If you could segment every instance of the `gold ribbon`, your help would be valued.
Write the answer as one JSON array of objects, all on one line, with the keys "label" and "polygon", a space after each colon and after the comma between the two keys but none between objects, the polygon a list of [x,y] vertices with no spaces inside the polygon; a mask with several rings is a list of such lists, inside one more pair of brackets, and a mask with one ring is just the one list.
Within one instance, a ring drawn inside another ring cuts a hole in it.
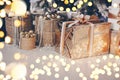
[{"label": "gold ribbon", "polygon": [[[72,27],[76,24],[80,22],[81,21],[77,20],[75,21],[63,22],[62,27],[61,38],[60,49],[60,53],[63,54],[64,54],[64,44],[65,46],[64,42],[65,38],[64,40],[65,34],[66,24],[69,23],[70,23],[67,28],[71,28]],[[90,22],[85,22],[88,23],[90,26],[91,24],[90,33],[90,40],[89,45],[90,43],[89,48],[89,56],[92,56],[93,52],[93,46],[94,32],[94,24]]]}]

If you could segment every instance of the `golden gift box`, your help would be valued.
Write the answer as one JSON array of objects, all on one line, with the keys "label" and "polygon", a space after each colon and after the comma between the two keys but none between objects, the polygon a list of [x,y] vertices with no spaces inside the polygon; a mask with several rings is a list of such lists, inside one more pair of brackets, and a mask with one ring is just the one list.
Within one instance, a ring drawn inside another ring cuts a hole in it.
[{"label": "golden gift box", "polygon": [[[60,53],[69,57],[73,59],[77,59],[91,56],[95,56],[99,55],[106,54],[109,52],[110,36],[110,29],[111,23],[106,22],[100,23],[94,23],[94,24],[89,22],[85,24],[82,24],[76,25],[77,23],[74,21],[70,21],[68,22],[64,22],[62,28],[61,36],[60,49]],[[71,28],[70,26],[69,28],[69,24],[70,25],[72,24]],[[73,23],[74,24],[75,22],[75,25],[73,25]],[[68,27],[67,26],[68,24]]]},{"label": "golden gift box", "polygon": [[118,55],[120,55],[120,31],[118,30],[114,30],[112,31],[111,32],[111,39],[110,52],[111,53]]},{"label": "golden gift box", "polygon": [[20,38],[19,45],[20,49],[29,50],[31,50],[35,48],[36,46],[36,34],[31,30],[28,32],[20,32]]}]

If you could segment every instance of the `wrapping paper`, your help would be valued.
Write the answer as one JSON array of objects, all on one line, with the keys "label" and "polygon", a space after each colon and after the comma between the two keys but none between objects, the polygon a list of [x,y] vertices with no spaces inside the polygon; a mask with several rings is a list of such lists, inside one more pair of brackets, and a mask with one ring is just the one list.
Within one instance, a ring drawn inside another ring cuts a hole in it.
[{"label": "wrapping paper", "polygon": [[70,24],[74,22],[65,22],[63,24],[61,36],[60,51],[61,54],[65,55],[68,54],[66,55],[72,58],[72,59],[85,58],[83,57],[95,56],[108,53],[109,51],[110,34],[110,26],[111,24],[106,22],[104,23],[99,23],[91,24],[93,23],[82,24],[75,26],[77,25],[73,25],[72,27],[67,28],[66,26],[70,23]]},{"label": "wrapping paper", "polygon": [[20,45],[19,45],[21,49],[27,50],[31,50],[35,48],[35,46],[36,38],[34,37],[32,38],[21,38],[20,41]]},{"label": "wrapping paper", "polygon": [[39,47],[48,46],[54,46],[55,42],[55,28],[57,27],[57,23],[56,20],[46,20],[39,18],[39,22],[37,30],[36,30],[38,35],[39,41]]},{"label": "wrapping paper", "polygon": [[[19,33],[22,31],[27,31],[35,29],[34,28],[32,25],[32,16],[30,15],[26,15],[25,17],[15,16],[11,17],[7,17],[5,18],[5,22],[7,34],[9,36],[12,38],[13,38],[13,44],[14,42],[17,46],[19,43],[19,37],[20,39]],[[20,22],[20,26],[18,26],[18,27],[14,25],[14,22],[17,20],[21,21]]]},{"label": "wrapping paper", "polygon": [[111,32],[111,42],[110,49],[110,53],[116,54],[120,56],[120,31],[118,30],[114,30],[112,31]]}]

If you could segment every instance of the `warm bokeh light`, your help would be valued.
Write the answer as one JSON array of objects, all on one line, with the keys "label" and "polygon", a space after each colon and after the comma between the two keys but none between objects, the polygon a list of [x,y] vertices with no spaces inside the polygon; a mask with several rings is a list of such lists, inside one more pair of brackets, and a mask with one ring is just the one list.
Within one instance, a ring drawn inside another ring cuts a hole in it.
[{"label": "warm bokeh light", "polygon": [[1,18],[0,19],[0,29],[3,25],[3,22]]},{"label": "warm bokeh light", "polygon": [[2,18],[6,17],[6,13],[5,9],[3,9],[0,11],[0,15]]},{"label": "warm bokeh light", "polygon": [[59,78],[59,74],[57,72],[55,75],[55,78]]},{"label": "warm bokeh light", "polygon": [[16,0],[12,2],[11,7],[11,11],[15,13],[16,16],[21,16],[25,15],[27,8],[27,6],[23,0]]},{"label": "warm bokeh light", "polygon": [[3,74],[0,74],[0,80],[3,80],[4,76]]},{"label": "warm bokeh light", "polygon": [[55,57],[56,60],[59,60],[60,57],[57,55]]},{"label": "warm bokeh light", "polygon": [[76,11],[77,10],[76,7],[72,7],[72,11]]},{"label": "warm bokeh light", "polygon": [[57,72],[59,72],[59,68],[57,66],[54,70]]},{"label": "warm bokeh light", "polygon": [[47,59],[47,56],[42,56],[42,59],[45,60]]},{"label": "warm bokeh light", "polygon": [[14,56],[15,61],[16,60],[20,60],[21,58],[21,54],[19,53],[15,53]]},{"label": "warm bokeh light", "polygon": [[5,43],[9,44],[9,42],[10,44],[12,40],[11,37],[7,36],[5,38]]},{"label": "warm bokeh light", "polygon": [[6,1],[7,6],[8,5],[11,5],[11,1]]},{"label": "warm bokeh light", "polygon": [[112,7],[113,6],[115,8],[119,7],[118,6],[118,4],[117,3],[113,3]]},{"label": "warm bokeh light", "polygon": [[0,1],[0,6],[4,5],[4,1]]},{"label": "warm bokeh light", "polygon": [[36,59],[35,63],[36,61],[36,63],[40,63],[40,59],[38,59],[40,58]]},{"label": "warm bokeh light", "polygon": [[0,49],[3,49],[4,47],[4,43],[2,42],[0,42]]},{"label": "warm bokeh light", "polygon": [[47,0],[48,2],[52,2],[52,0]]},{"label": "warm bokeh light", "polygon": [[78,3],[77,8],[81,8],[81,4],[79,4]]},{"label": "warm bokeh light", "polygon": [[68,0],[64,0],[64,4],[67,4],[65,5],[69,4],[69,1]]},{"label": "warm bokeh light", "polygon": [[107,56],[105,54],[102,58],[104,59],[102,60],[106,60],[107,58]]},{"label": "warm bokeh light", "polygon": [[23,64],[18,63],[18,65],[17,63],[15,67],[14,65],[11,71],[11,74],[10,75],[15,79],[19,79],[17,80],[24,78],[26,76],[27,72],[26,66]]},{"label": "warm bokeh light", "polygon": [[70,12],[70,8],[66,8],[66,11],[69,12]]},{"label": "warm bokeh light", "polygon": [[95,68],[95,66],[96,65],[92,64],[90,65],[91,69]]},{"label": "warm bokeh light", "polygon": [[71,2],[69,3],[74,3],[74,0],[68,0]]},{"label": "warm bokeh light", "polygon": [[115,78],[119,78],[120,76],[119,72],[118,74],[117,72],[115,75]]},{"label": "warm bokeh light", "polygon": [[88,0],[82,0],[86,3]]},{"label": "warm bokeh light", "polygon": [[79,73],[79,77],[83,77],[84,76],[83,73]]},{"label": "warm bokeh light", "polygon": [[88,2],[88,6],[92,6],[94,4],[92,2]]},{"label": "warm bokeh light", "polygon": [[80,68],[78,66],[76,69],[76,72],[80,72]]},{"label": "warm bokeh light", "polygon": [[6,75],[6,79],[9,80],[11,79],[11,76],[10,75]]},{"label": "warm bokeh light", "polygon": [[64,7],[59,7],[60,11],[63,11],[64,9]]},{"label": "warm bokeh light", "polygon": [[69,77],[65,76],[64,79],[65,80],[69,80]]},{"label": "warm bokeh light", "polygon": [[5,71],[6,67],[6,63],[5,62],[1,62],[0,65],[0,69],[1,71]]},{"label": "warm bokeh light", "polygon": [[79,2],[80,5],[83,5],[83,1],[81,0]]},{"label": "warm bokeh light", "polygon": [[51,59],[54,57],[51,53],[49,56],[50,60]]},{"label": "warm bokeh light", "polygon": [[20,27],[21,25],[21,21],[19,20],[15,20],[14,23],[15,28],[16,27]]},{"label": "warm bokeh light", "polygon": [[112,2],[112,0],[107,0],[108,2]]},{"label": "warm bokeh light", "polygon": [[53,7],[56,8],[57,6],[57,4],[55,3],[53,3]]},{"label": "warm bokeh light", "polygon": [[3,31],[0,31],[0,38],[3,38],[5,35]]},{"label": "warm bokeh light", "polygon": [[114,58],[114,55],[113,54],[109,54],[109,58]]}]

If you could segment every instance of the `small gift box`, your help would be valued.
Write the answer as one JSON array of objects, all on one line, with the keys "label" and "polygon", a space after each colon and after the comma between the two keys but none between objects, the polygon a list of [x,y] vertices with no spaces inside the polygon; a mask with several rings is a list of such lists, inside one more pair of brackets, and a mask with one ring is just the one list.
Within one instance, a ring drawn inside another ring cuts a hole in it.
[{"label": "small gift box", "polygon": [[[106,22],[100,23],[94,23],[94,24],[89,22],[85,24],[78,24],[78,22],[71,21],[69,22],[64,22],[62,27],[61,38],[60,49],[60,53],[64,55],[66,54],[68,56],[73,59],[77,59],[91,56],[95,56],[103,54],[107,54],[109,51],[110,35],[110,27],[111,23]],[[67,26],[68,24],[68,28]]]},{"label": "small gift box", "polygon": [[34,31],[30,30],[29,32],[21,32],[20,35],[20,39],[19,46],[21,49],[28,50],[34,49],[36,44],[36,34],[32,32]]},{"label": "small gift box", "polygon": [[118,30],[114,30],[112,31],[111,32],[111,39],[110,52],[111,53],[115,54],[120,55],[120,31]]}]

